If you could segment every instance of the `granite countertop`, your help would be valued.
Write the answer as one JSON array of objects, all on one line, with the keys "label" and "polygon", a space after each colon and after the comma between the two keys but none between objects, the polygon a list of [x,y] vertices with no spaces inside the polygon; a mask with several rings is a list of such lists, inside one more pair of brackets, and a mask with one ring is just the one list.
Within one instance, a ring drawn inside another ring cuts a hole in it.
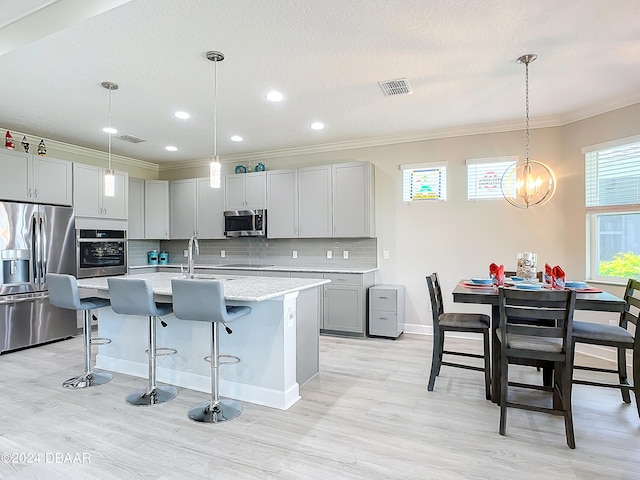
[{"label": "granite countertop", "polygon": [[[275,277],[243,276],[196,274],[196,279],[210,279],[224,282],[225,300],[232,301],[257,302],[272,299],[286,294],[320,286],[331,281],[322,279],[306,279]],[[154,294],[172,296],[171,279],[182,278],[182,274],[170,272],[156,272],[152,273],[127,275],[124,277],[139,278],[150,280]],[[108,290],[107,277],[97,277],[78,280],[78,287],[104,291]]]},{"label": "granite countertop", "polygon": [[[219,264],[212,265],[210,264],[197,264],[193,266],[198,269],[215,269],[236,270],[240,271],[244,270],[273,271],[301,272],[314,273],[346,273],[363,274],[377,271],[378,267],[346,267],[342,268],[334,267],[289,266],[269,265],[259,265],[243,266]],[[159,267],[170,268],[180,268],[180,264],[173,263],[165,265],[143,265],[129,266],[130,270]]]}]

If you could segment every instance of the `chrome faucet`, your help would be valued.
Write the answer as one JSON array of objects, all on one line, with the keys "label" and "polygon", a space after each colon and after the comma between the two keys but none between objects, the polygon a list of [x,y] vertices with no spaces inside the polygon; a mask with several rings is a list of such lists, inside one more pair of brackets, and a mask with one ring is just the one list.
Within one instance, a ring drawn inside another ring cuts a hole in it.
[{"label": "chrome faucet", "polygon": [[199,256],[199,246],[197,236],[195,233],[190,239],[188,245],[188,272],[189,278],[194,279],[194,258],[193,260],[194,252],[194,245],[195,247],[195,254]]}]

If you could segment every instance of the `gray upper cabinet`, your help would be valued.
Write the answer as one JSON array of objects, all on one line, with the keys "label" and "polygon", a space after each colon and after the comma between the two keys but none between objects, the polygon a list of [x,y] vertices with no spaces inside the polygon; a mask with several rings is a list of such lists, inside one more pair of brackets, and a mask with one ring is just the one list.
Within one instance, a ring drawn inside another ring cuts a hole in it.
[{"label": "gray upper cabinet", "polygon": [[72,175],[73,167],[71,162],[50,157],[40,157],[36,155],[7,150],[0,152],[0,161],[3,166],[3,174],[0,178],[0,191],[1,199],[7,200],[22,201],[62,205],[72,205],[73,196],[72,183]]},{"label": "gray upper cabinet", "polygon": [[304,238],[332,237],[332,231],[331,176],[331,165],[315,167],[307,167],[298,169],[299,222],[299,237]]},{"label": "gray upper cabinet", "polygon": [[129,178],[128,226],[128,230],[127,234],[129,239],[144,239],[144,180],[135,178]]},{"label": "gray upper cabinet", "polygon": [[229,210],[266,209],[266,172],[249,172],[251,173],[229,175],[225,176],[225,210]]},{"label": "gray upper cabinet", "polygon": [[198,237],[202,239],[224,239],[224,200],[225,192],[224,188],[211,188],[209,178],[197,178],[196,224]]},{"label": "gray upper cabinet", "polygon": [[224,191],[223,187],[218,189],[210,187],[209,178],[198,178],[196,179],[179,180],[171,182],[171,239],[189,239],[194,233],[201,239],[224,239]]},{"label": "gray upper cabinet", "polygon": [[150,239],[158,239],[160,240],[169,239],[169,182],[162,180],[145,180],[144,197],[144,220],[145,238]]},{"label": "gray upper cabinet", "polygon": [[73,168],[73,203],[76,217],[88,217],[126,220],[128,213],[128,173],[115,170],[115,196],[107,197],[103,195],[104,175],[105,169],[96,166],[74,163]]},{"label": "gray upper cabinet", "polygon": [[280,170],[267,172],[267,234],[269,238],[295,238],[299,236],[298,231],[298,174],[296,169]]},{"label": "gray upper cabinet", "polygon": [[170,181],[170,235],[171,239],[188,239],[197,232],[196,224],[197,184],[196,179]]},{"label": "gray upper cabinet", "polygon": [[371,237],[375,235],[374,205],[374,170],[370,162],[355,162],[351,163],[337,164],[332,165],[332,177],[333,225],[333,237]]}]

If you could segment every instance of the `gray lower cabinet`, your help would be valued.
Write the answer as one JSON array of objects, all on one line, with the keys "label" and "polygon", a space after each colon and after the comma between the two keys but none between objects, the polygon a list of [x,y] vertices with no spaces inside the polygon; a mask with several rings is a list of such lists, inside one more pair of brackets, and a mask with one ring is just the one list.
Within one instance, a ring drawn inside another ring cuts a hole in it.
[{"label": "gray lower cabinet", "polygon": [[367,291],[374,283],[375,275],[373,271],[365,274],[356,274],[352,273],[344,274],[328,273],[322,274],[324,278],[332,281],[324,286],[323,312],[323,319],[321,333],[363,337],[366,333],[367,321]]},{"label": "gray lower cabinet", "polygon": [[375,285],[369,289],[369,335],[396,338],[403,332],[404,326],[404,319],[405,291],[403,285]]}]

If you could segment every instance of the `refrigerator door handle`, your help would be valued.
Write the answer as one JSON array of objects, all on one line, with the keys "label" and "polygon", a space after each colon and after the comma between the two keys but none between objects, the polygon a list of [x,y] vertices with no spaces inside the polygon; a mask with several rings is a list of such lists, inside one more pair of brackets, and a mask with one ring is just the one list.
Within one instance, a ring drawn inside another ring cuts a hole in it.
[{"label": "refrigerator door handle", "polygon": [[32,269],[32,273],[33,277],[32,281],[35,283],[39,283],[39,269],[40,257],[39,239],[38,223],[37,214],[34,214],[31,219],[31,257],[30,261]]},{"label": "refrigerator door handle", "polygon": [[40,283],[46,283],[47,263],[48,254],[47,249],[47,233],[46,215],[42,212],[39,219],[40,239],[39,244],[41,252],[41,279]]}]

